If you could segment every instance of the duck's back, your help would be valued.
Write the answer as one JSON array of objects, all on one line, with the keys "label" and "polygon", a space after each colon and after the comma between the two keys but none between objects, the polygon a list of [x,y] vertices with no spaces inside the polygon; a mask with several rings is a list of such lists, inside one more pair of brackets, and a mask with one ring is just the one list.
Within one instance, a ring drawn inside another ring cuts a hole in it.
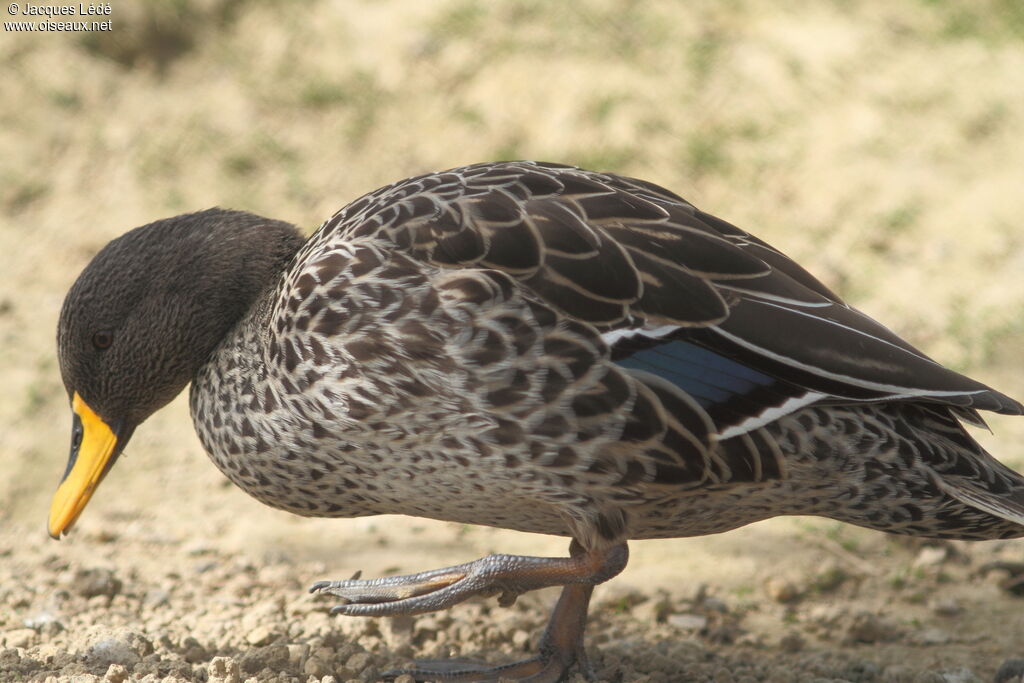
[{"label": "duck's back", "polygon": [[1022,480],[981,451],[957,420],[979,421],[978,408],[1020,415],[1020,403],[935,363],[884,327],[848,306],[798,265],[746,232],[700,211],[666,190],[632,179],[543,164],[501,162],[413,178],[364,196],[327,221],[300,251],[278,286],[228,337],[194,383],[193,406],[197,429],[216,462],[233,480],[267,503],[302,514],[346,516],[395,512],[595,539],[676,536],[716,532],[775,514],[822,514],[889,531],[960,537],[997,537],[1024,534]]}]

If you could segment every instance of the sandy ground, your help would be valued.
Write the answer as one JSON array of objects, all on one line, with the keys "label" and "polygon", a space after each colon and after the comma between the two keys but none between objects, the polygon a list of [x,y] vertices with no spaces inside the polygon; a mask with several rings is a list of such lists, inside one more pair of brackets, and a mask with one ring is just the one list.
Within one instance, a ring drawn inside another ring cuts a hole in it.
[{"label": "sandy ground", "polygon": [[[0,33],[0,377],[0,680],[371,680],[414,657],[458,655],[506,662],[535,644],[555,595],[527,595],[509,610],[484,600],[406,622],[331,618],[330,601],[304,592],[317,579],[406,572],[463,562],[491,552],[555,555],[566,552],[563,540],[412,519],[304,520],[266,509],[226,483],[205,459],[180,400],[145,423],[68,540],[52,542],[43,531],[48,502],[64,467],[70,421],[52,346],[57,314],[67,287],[98,247],[130,227],[187,210],[222,204],[293,221],[307,230],[358,194],[406,175],[489,159],[533,157],[631,174],[656,181],[787,251],[855,303],[943,362],[1024,398],[1024,151],[1023,130],[1024,17],[1015,2],[826,3],[789,7],[764,3],[580,2],[313,2],[300,10],[267,0],[184,0],[173,3],[112,3],[113,30],[104,34]],[[992,681],[1006,661],[1024,657],[1023,542],[920,545],[816,519],[778,519],[717,537],[636,543],[626,572],[596,592],[588,641],[598,676],[608,681]],[[1024,419],[997,418],[978,438],[1006,463],[1024,467]]]}]

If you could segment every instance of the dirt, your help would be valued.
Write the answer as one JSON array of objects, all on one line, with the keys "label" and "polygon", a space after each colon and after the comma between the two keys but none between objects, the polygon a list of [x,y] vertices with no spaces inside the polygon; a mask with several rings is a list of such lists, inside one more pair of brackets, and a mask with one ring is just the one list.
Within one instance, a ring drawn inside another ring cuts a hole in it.
[{"label": "dirt", "polygon": [[[1024,64],[1024,18],[1017,2],[862,1],[853,3],[635,2],[592,0],[580,3],[360,0],[295,4],[270,0],[178,0],[174,3],[112,2],[110,33],[2,33],[0,47],[0,378],[0,681],[372,681],[417,657],[463,656],[501,663],[531,652],[556,596],[550,591],[522,596],[510,609],[484,599],[407,621],[332,618],[329,599],[305,591],[315,580],[405,573],[463,562],[494,552],[562,556],[564,540],[412,519],[304,520],[266,509],[228,484],[205,458],[180,398],[141,427],[68,539],[54,543],[44,531],[47,506],[65,465],[71,419],[55,359],[54,330],[64,292],[97,249],[127,229],[168,215],[219,205],[293,221],[307,231],[362,192],[409,175],[488,159],[530,158],[570,163],[652,179],[783,249],[847,298],[937,359],[1018,398],[1024,397],[1024,229],[1024,110],[1019,93]],[[944,683],[1020,679],[1024,647],[1024,541],[924,545],[817,519],[775,519],[716,537],[635,543],[625,572],[595,592],[587,643],[598,677],[608,681],[876,681]],[[1024,419],[995,416],[976,437],[1002,461],[1024,469]]]},{"label": "dirt", "polygon": [[[489,549],[556,552],[561,542],[519,534],[389,518],[350,523],[331,546],[311,550],[327,527],[313,521],[251,529],[247,539],[219,536],[214,528],[231,522],[216,513],[192,530],[110,513],[60,545],[22,527],[0,535],[0,598],[6,607],[0,621],[0,679],[5,680],[111,681],[378,681],[384,671],[409,665],[413,658],[466,657],[500,663],[529,655],[555,597],[551,590],[522,596],[514,606],[500,609],[494,600],[477,599],[446,612],[410,618],[371,619],[330,616],[331,599],[304,590],[314,579],[346,577],[361,567],[367,576],[431,567],[439,557],[468,559]],[[587,641],[594,668],[600,681],[825,681],[962,682],[994,680],[997,670],[1024,656],[1019,634],[1024,632],[1024,569],[1015,543],[925,544],[894,540],[824,522],[781,520],[756,525],[722,538],[636,544],[630,569],[596,591]]]}]

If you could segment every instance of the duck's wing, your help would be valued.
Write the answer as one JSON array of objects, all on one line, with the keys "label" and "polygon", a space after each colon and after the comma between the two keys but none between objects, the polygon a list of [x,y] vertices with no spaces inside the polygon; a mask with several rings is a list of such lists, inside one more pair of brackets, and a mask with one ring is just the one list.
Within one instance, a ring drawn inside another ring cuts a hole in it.
[{"label": "duck's wing", "polygon": [[955,406],[969,420],[978,408],[1016,415],[1024,412],[1020,403],[980,383],[941,366],[882,325],[848,305],[794,261],[747,232],[699,210],[675,194],[645,181],[545,163],[507,162],[475,165],[408,179],[363,196],[327,220],[313,240],[383,238],[411,257],[440,267],[494,269],[512,276],[526,293],[571,318],[592,325],[608,345],[612,359],[635,372],[659,377],[697,401],[712,416],[720,439],[743,433],[812,402],[831,401],[925,400]]}]

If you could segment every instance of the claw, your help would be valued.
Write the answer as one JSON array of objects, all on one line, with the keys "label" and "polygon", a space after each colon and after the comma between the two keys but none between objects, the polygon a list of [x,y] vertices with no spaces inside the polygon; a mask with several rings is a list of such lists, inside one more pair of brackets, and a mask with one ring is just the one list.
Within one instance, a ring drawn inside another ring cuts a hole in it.
[{"label": "claw", "polygon": [[[318,581],[309,588],[309,593],[315,593],[323,591],[329,588],[333,585],[341,582],[329,581]],[[350,581],[358,580],[362,574],[362,570],[356,570],[349,580]]]},{"label": "claw", "polygon": [[443,680],[449,683],[509,679],[528,680],[534,683],[554,683],[561,680],[574,665],[590,680],[594,676],[582,645],[588,605],[594,585],[607,580],[622,570],[628,558],[628,548],[623,544],[586,552],[574,540],[568,558],[492,555],[461,565],[407,575],[360,581],[360,571],[347,581],[321,581],[312,585],[311,592],[331,593],[342,601],[329,610],[331,615],[375,617],[411,616],[444,609],[474,596],[498,596],[499,605],[510,606],[523,592],[551,586],[563,586],[562,594],[538,645],[538,655],[515,663],[495,666],[456,660],[419,662],[417,668],[389,671],[385,678],[409,673],[417,680]]},{"label": "claw", "polygon": [[509,607],[513,606],[519,597],[519,593],[506,591],[501,593],[498,598],[498,604],[502,607]]}]

